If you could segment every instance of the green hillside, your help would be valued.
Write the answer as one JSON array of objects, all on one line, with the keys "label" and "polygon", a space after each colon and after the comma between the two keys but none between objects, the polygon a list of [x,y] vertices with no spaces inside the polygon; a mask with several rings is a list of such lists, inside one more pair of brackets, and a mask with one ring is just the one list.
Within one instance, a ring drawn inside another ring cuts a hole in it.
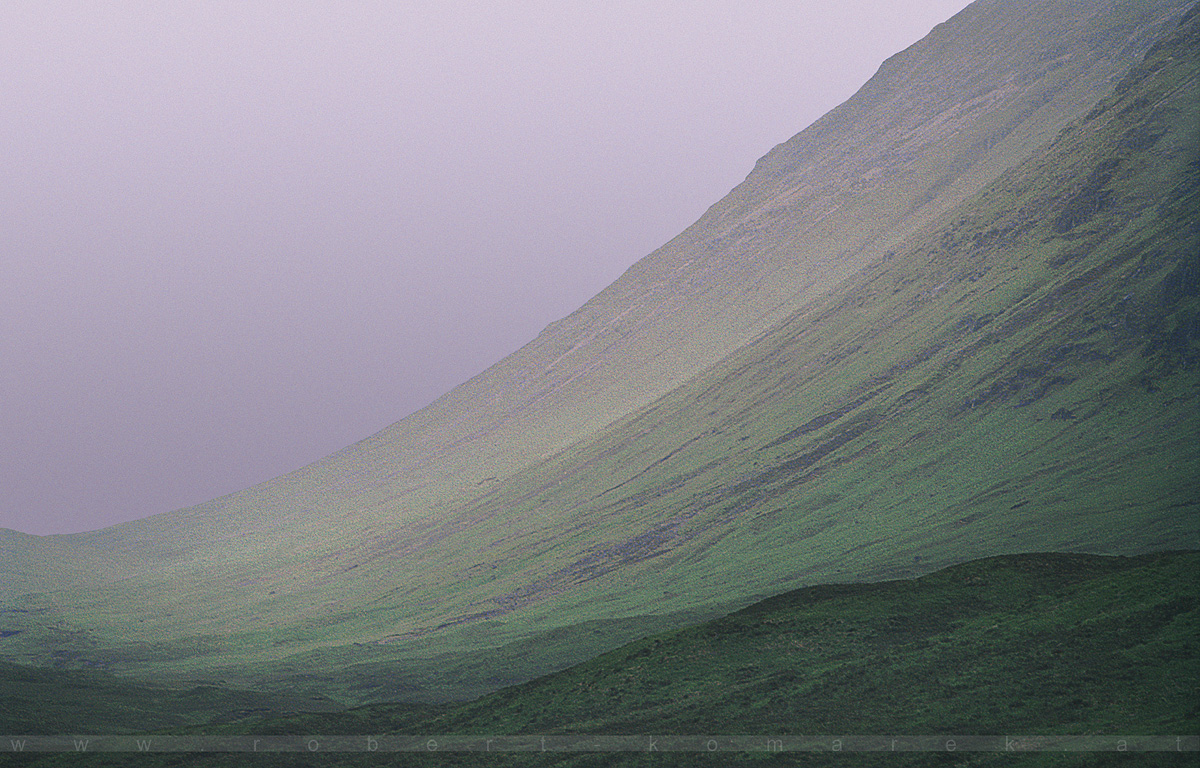
[{"label": "green hillside", "polygon": [[76,537],[0,538],[8,593],[0,618],[0,655],[23,663],[104,670],[159,681],[199,680],[323,695],[345,702],[464,699],[568,666],[651,632],[689,624],[803,585],[909,577],[964,560],[1029,550],[1127,554],[1200,547],[1197,255],[1199,251],[1196,18],[1120,79],[1180,19],[1182,3],[1122,0],[982,0],[892,60],[852,100],[764,158],[747,180],[690,229],[517,355],[418,415],[295,475],[189,510]]},{"label": "green hillside", "polygon": [[[1127,558],[1039,554],[990,558],[953,567],[915,580],[814,587],[787,593],[702,625],[650,637],[563,672],[439,711],[380,704],[337,715],[246,721],[224,729],[244,733],[564,734],[835,735],[840,734],[1194,734],[1200,725],[1200,707],[1194,694],[1200,677],[1200,554],[1173,553]],[[581,765],[642,764],[636,757],[604,754],[582,758],[557,757],[546,764]],[[957,754],[954,765],[1012,765],[1011,754]],[[850,764],[929,765],[940,755],[920,754]],[[818,754],[791,756],[800,765],[845,765],[845,754],[823,762]],[[1105,764],[1103,754],[1077,760],[1066,764]],[[749,755],[737,762],[763,765],[762,755]],[[1172,764],[1171,755],[1159,753],[1154,764]]]},{"label": "green hillside", "polygon": [[327,700],[226,689],[208,685],[194,685],[187,688],[166,688],[141,684],[94,671],[64,671],[23,666],[0,661],[0,734],[125,734],[198,725],[211,725],[258,715],[341,709]]},{"label": "green hillside", "polygon": [[[279,717],[248,715],[232,722],[185,730],[210,735],[284,735],[332,744],[334,735],[486,736],[658,734],[665,744],[670,736],[752,736],[782,738],[852,735],[1073,735],[1120,736],[1194,734],[1200,725],[1200,709],[1195,694],[1200,675],[1200,553],[1176,552],[1121,558],[1060,554],[1005,555],[966,563],[912,580],[811,587],[779,595],[717,620],[652,636],[570,669],[466,703],[437,706],[374,705],[340,713]],[[642,765],[641,756],[602,752],[585,755],[472,755],[398,755],[414,764],[560,765]],[[861,755],[782,754],[765,763],[761,754],[727,753],[697,756],[719,764],[888,765],[944,765],[931,753],[887,754],[884,762]],[[1142,761],[1129,754],[1085,753],[1066,760],[1020,758],[1020,765],[1187,764],[1161,751]],[[380,755],[302,755],[308,765],[373,765]],[[954,765],[1013,765],[1014,755],[979,752],[954,754]],[[201,755],[137,756],[139,766],[209,764]],[[259,755],[251,765],[298,764],[298,757]],[[659,763],[678,764],[688,756],[658,755]],[[74,763],[69,757],[46,757],[44,764]]]}]

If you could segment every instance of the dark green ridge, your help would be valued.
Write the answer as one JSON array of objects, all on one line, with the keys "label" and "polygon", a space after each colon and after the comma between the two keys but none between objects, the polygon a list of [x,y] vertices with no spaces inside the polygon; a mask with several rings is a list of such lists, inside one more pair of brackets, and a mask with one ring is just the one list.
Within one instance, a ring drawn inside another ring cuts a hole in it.
[{"label": "dark green ridge", "polygon": [[997,556],[955,566],[916,579],[807,587],[764,600],[721,619],[648,637],[567,670],[466,703],[426,709],[380,703],[342,713],[230,724],[223,732],[264,733],[660,733],[931,733],[1126,734],[1195,733],[1200,719],[1200,553],[1188,551],[1124,557],[1045,553]]},{"label": "dark green ridge", "polygon": [[[1048,553],[1000,556],[969,562],[912,580],[808,587],[771,598],[719,619],[650,637],[564,671],[466,703],[432,706],[376,704],[341,713],[259,717],[185,730],[210,734],[616,734],[809,735],[866,734],[1012,734],[1187,735],[1200,729],[1200,552],[1166,552],[1127,558]],[[960,753],[945,762],[942,755],[804,755],[655,756],[655,765],[1191,765],[1166,752],[1149,756],[1094,754],[1071,757]],[[644,765],[639,755],[471,756],[424,758],[406,754],[394,756],[398,764],[457,765]],[[207,765],[215,761],[199,756],[125,755],[126,763],[94,755],[88,764]],[[292,757],[227,755],[214,764],[302,765]],[[375,765],[383,756],[303,756],[314,765]],[[71,755],[44,758],[35,765],[75,764]]]},{"label": "dark green ridge", "polygon": [[[1196,46],[1193,15],[1185,37],[1171,38],[1117,87],[1115,75],[1075,116],[1083,118],[1027,161],[975,177],[983,191],[932,225],[932,215],[855,278],[815,300],[670,394],[524,470],[437,504],[418,520],[402,512],[412,498],[397,485],[350,493],[367,475],[326,474],[316,496],[286,496],[273,484],[169,518],[75,539],[4,538],[6,575],[35,562],[38,578],[72,583],[102,556],[122,557],[117,541],[151,541],[146,568],[125,578],[13,597],[0,617],[1,655],[28,664],[104,669],[163,683],[202,679],[239,688],[289,690],[348,702],[467,698],[574,664],[643,635],[688,624],[803,585],[901,578],[980,557],[1030,550],[1125,554],[1198,547],[1197,281]],[[903,118],[905,93],[943,93],[929,83],[956,84],[944,107],[973,105],[954,135],[1003,121],[983,97],[1004,95],[950,58],[939,70],[940,51],[970,49],[1017,34],[1025,64],[1042,32],[1065,19],[1094,47],[1059,49],[1055,39],[1041,38],[1034,83],[1048,83],[1070,57],[1130,57],[1147,49],[1156,23],[1182,8],[1150,2],[989,2],[890,63],[854,103]],[[769,156],[743,190],[714,209],[713,219],[731,223],[725,250],[695,253],[725,265],[767,253],[737,251],[737,242],[772,243],[813,219],[786,204],[793,164],[839,132],[816,127]],[[918,159],[922,168],[962,169],[940,143]],[[234,529],[284,508],[292,510],[278,532]],[[180,520],[191,539],[156,538],[153,532]],[[895,136],[942,125],[937,109]],[[766,278],[729,288],[750,295],[774,282]],[[983,12],[1007,25],[973,27]],[[868,221],[878,209],[864,203],[854,215]],[[774,254],[800,253],[796,240]],[[746,216],[731,224],[735,201]]]}]

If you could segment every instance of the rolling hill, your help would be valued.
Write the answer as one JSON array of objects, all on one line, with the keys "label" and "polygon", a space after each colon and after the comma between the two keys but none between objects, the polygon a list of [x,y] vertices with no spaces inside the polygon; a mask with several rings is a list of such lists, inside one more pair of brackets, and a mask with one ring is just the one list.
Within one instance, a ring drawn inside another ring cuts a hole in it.
[{"label": "rolling hill", "polygon": [[[787,757],[807,765],[913,765],[939,764],[927,746],[936,734],[956,734],[965,751],[953,755],[955,765],[1012,765],[1013,754],[968,750],[967,736],[1007,734],[1025,750],[1031,736],[1079,736],[1097,751],[1064,755],[1022,753],[1021,765],[1190,765],[1195,753],[1173,754],[1174,742],[1141,756],[1114,751],[1117,738],[1195,733],[1200,717],[1193,691],[1200,673],[1200,553],[1172,551],[1130,558],[1059,554],[1000,556],[965,563],[911,580],[809,587],[778,595],[716,620],[651,636],[563,671],[468,702],[437,705],[376,704],[336,713],[279,715],[264,708],[226,712],[216,721],[181,728],[173,722],[219,705],[246,704],[247,696],[210,688],[170,693],[108,680],[101,689],[108,700],[81,702],[92,723],[49,715],[36,724],[0,709],[0,732],[18,734],[29,753],[37,749],[39,735],[90,734],[93,752],[113,745],[136,751],[136,739],[115,739],[112,721],[137,711],[156,732],[218,740],[239,736],[306,751],[302,756],[280,752],[256,754],[254,765],[372,765],[381,755],[362,755],[367,734],[384,748],[440,741],[439,755],[405,753],[403,759],[430,765],[642,765],[646,756],[602,749],[603,745],[661,743],[656,764],[678,764],[690,757],[730,764],[759,764],[769,752],[806,746],[822,750],[774,754],[772,765]],[[833,740],[851,735],[926,736],[888,755],[828,754]],[[85,673],[37,670],[43,687],[27,699],[44,709],[56,683],[59,702],[67,701]],[[139,766],[226,764],[237,756],[185,754],[137,754]],[[78,755],[25,755],[24,765],[76,764]],[[720,755],[664,754],[676,740],[693,750],[715,743]],[[502,753],[499,744],[548,746],[550,754]],[[127,764],[129,755],[96,753],[88,764]],[[493,736],[498,746],[489,756],[458,751],[469,745],[479,749]],[[580,754],[560,750],[581,738],[594,745]],[[163,744],[159,735],[142,734],[142,744]],[[311,739],[325,748],[306,754]],[[0,664],[0,681],[11,679]]]}]

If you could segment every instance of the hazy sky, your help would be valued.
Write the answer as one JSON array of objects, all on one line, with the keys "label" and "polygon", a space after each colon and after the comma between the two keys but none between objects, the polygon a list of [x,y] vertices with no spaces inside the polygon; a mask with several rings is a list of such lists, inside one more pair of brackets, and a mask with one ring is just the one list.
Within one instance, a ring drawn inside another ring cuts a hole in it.
[{"label": "hazy sky", "polygon": [[32,533],[78,532],[195,504],[294,470],[402,418],[532,339],[547,323],[566,315],[695,219],[745,177],[758,158],[851,95],[884,61],[968,4],[965,0],[473,2],[71,2],[5,0],[0,12],[0,525]]}]

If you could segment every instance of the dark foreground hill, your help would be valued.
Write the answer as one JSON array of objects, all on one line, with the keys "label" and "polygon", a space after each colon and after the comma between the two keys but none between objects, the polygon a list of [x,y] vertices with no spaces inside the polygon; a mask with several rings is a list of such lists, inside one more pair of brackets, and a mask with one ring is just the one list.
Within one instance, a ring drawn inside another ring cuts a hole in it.
[{"label": "dark foreground hill", "polygon": [[1200,722],[1200,552],[1174,552],[1126,558],[1052,553],[1000,556],[954,566],[917,579],[810,587],[786,593],[701,625],[648,637],[565,671],[464,704],[422,710],[390,705],[373,705],[342,714],[260,722],[238,729],[258,733],[454,733],[753,734],[924,733],[1123,734],[1194,733]]},{"label": "dark foreground hill", "polygon": [[[289,736],[288,744],[337,744],[336,735],[354,736],[341,742],[362,750],[370,736],[388,745],[387,734],[406,734],[422,745],[435,736],[448,749],[453,735],[478,747],[489,737],[550,736],[552,744],[570,734],[589,737],[629,735],[669,745],[671,736],[692,735],[717,742],[719,755],[665,756],[650,764],[639,754],[598,752],[579,755],[379,754],[225,756],[216,761],[193,755],[93,755],[91,764],[186,765],[234,764],[273,765],[369,765],[393,758],[412,764],[555,765],[732,764],[877,765],[1186,765],[1168,751],[1137,761],[1127,754],[1083,753],[1067,761],[983,752],[961,752],[949,760],[930,752],[885,755],[769,754],[770,742],[830,745],[850,735],[998,736],[1094,735],[1096,744],[1113,749],[1117,737],[1194,735],[1200,724],[1200,552],[1173,552],[1129,558],[1047,553],[1003,556],[974,561],[911,580],[804,588],[771,598],[717,620],[649,637],[570,669],[466,703],[434,706],[373,705],[336,714],[248,718],[198,729],[208,735]],[[748,736],[749,752],[730,752],[730,736]],[[47,756],[39,765],[77,764],[71,756]]]},{"label": "dark foreground hill", "polygon": [[[777,150],[694,231],[621,283],[650,290],[639,309],[691,307],[780,290],[804,304],[669,393],[498,479],[435,499],[411,488],[402,460],[387,472],[388,438],[374,439],[304,474],[202,508],[83,537],[3,539],[11,580],[26,579],[0,615],[0,655],[28,663],[108,670],[149,679],[226,680],[231,686],[302,691],[347,702],[464,699],[569,666],[636,637],[699,620],[802,585],[899,578],[990,555],[1034,550],[1130,554],[1199,547],[1197,478],[1200,474],[1200,266],[1197,22],[1194,14],[1164,40],[1183,12],[1178,3],[1117,0],[988,0],[887,65],[847,106]],[[745,282],[737,270],[762,263],[844,264],[835,246],[857,221],[879,257],[846,281],[806,294],[776,269]],[[601,335],[617,349],[626,337],[670,355],[674,342],[614,320]],[[549,391],[520,407],[521,419],[562,414]],[[682,272],[634,279],[689,253],[682,245],[704,234]],[[928,210],[925,204],[950,188],[965,203]],[[714,314],[686,344],[701,346]],[[1132,67],[1154,40],[1163,40],[1142,64]],[[837,216],[818,207],[838,199]]]}]

